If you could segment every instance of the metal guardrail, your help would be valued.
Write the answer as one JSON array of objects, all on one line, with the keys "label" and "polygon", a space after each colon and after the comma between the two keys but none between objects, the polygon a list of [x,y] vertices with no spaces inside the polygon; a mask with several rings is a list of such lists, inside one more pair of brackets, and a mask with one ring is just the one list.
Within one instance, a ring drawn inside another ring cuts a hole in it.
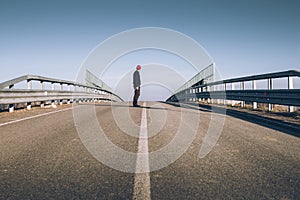
[{"label": "metal guardrail", "polygon": [[176,90],[175,93],[177,93],[181,91],[191,87],[196,84],[198,85],[203,84],[209,83],[215,81],[215,74],[216,72],[215,65],[216,64],[212,63],[198,73],[193,77]]},{"label": "metal guardrail", "polygon": [[96,86],[100,87],[105,90],[109,91],[113,91],[112,88],[108,86],[108,85],[98,78],[98,77],[88,70],[86,70],[85,75],[85,80],[87,85],[92,86]]},{"label": "metal guardrail", "polygon": [[[12,112],[17,104],[26,103],[28,109],[30,109],[33,102],[39,102],[41,107],[43,107],[47,101],[52,103],[50,104],[54,107],[57,102],[61,104],[64,102],[70,103],[73,102],[93,100],[119,101],[123,101],[119,96],[111,92],[106,90],[99,87],[90,86],[80,83],[64,80],[56,79],[33,75],[26,75],[4,82],[0,84],[0,105],[9,105],[9,111]],[[15,85],[23,81],[27,81],[27,89],[14,89]],[[38,81],[40,84],[40,89],[32,89],[32,81]],[[51,90],[46,90],[44,83],[49,82],[51,85]],[[54,88],[57,84],[60,86],[59,89]]]},{"label": "metal guardrail", "polygon": [[[177,93],[168,98],[166,102],[191,102],[207,100],[210,103],[214,103],[214,100],[223,100],[223,104],[228,104],[228,101],[236,101],[240,102],[242,107],[244,107],[246,102],[250,102],[253,104],[253,108],[257,110],[257,103],[267,103],[270,111],[273,109],[273,104],[276,104],[289,106],[289,111],[293,111],[295,110],[294,106],[300,106],[300,89],[294,89],[293,78],[300,77],[300,71],[291,70],[287,71],[272,73],[250,76],[243,77],[223,80],[192,87]],[[288,89],[273,89],[273,80],[278,78],[288,78]],[[261,90],[256,89],[256,80],[267,80],[268,85],[268,89]],[[245,82],[251,82],[252,86],[252,90],[245,89]],[[235,90],[234,84],[240,83],[240,90]],[[229,89],[228,85],[232,88]]]},{"label": "metal guardrail", "polygon": [[56,84],[70,85],[74,86],[90,88],[94,88],[101,89],[100,87],[94,87],[88,86],[84,84],[76,82],[64,80],[51,78],[41,76],[33,75],[25,75],[11,80],[5,81],[7,82],[0,83],[0,89],[4,89],[6,87],[13,88],[14,85],[20,82],[25,81],[29,82],[32,81],[40,81],[41,83],[48,82],[53,84],[58,83]]}]

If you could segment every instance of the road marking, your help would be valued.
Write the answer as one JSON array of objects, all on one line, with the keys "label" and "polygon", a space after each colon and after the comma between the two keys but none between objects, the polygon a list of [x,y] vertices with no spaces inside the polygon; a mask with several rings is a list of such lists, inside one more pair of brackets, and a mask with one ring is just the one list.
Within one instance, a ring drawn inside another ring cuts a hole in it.
[{"label": "road marking", "polygon": [[43,116],[52,114],[68,110],[73,109],[73,107],[69,108],[67,108],[55,111],[45,113],[32,116],[16,120],[7,122],[5,123],[0,124],[0,128],[2,126],[11,124],[27,120]]},{"label": "road marking", "polygon": [[137,156],[135,173],[134,186],[134,190],[133,199],[136,200],[151,200],[151,192],[150,187],[151,189],[150,180],[149,158],[148,146],[148,142],[147,123],[147,115],[146,104],[144,101],[142,112],[140,131],[139,139],[138,144],[138,151]]}]

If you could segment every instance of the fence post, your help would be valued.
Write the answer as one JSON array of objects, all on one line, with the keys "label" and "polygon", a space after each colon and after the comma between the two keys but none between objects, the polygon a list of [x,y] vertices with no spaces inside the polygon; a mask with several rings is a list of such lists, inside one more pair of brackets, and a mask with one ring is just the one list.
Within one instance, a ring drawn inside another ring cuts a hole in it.
[{"label": "fence post", "polygon": [[[225,106],[228,104],[227,98],[228,97],[224,98],[223,103]],[[228,84],[224,83],[224,89],[225,95],[227,90],[227,85]]]},{"label": "fence post", "polygon": [[[255,90],[257,89],[256,80],[253,80],[252,83],[252,89]],[[257,109],[257,102],[253,102],[253,109]]]},{"label": "fence post", "polygon": [[[203,87],[199,88],[199,93],[202,93],[203,91]],[[200,98],[201,101],[203,102],[205,99],[204,98]]]},{"label": "fence post", "polygon": [[[273,81],[272,83],[272,78],[269,78],[268,81],[268,90],[272,90],[273,88],[273,83],[272,85]],[[273,109],[273,104],[270,104],[269,102],[268,107],[268,111],[272,111]]]},{"label": "fence post", "polygon": [[[244,81],[242,82],[241,83],[241,90],[245,90],[245,85]],[[241,101],[241,106],[242,108],[245,107],[245,101]]]},{"label": "fence post", "polygon": [[56,108],[57,107],[55,103],[55,100],[52,100],[51,105],[52,108]]},{"label": "fence post", "polygon": [[31,102],[27,102],[26,105],[27,110],[31,110]]},{"label": "fence post", "polygon": [[[210,95],[211,87],[211,86],[207,86],[207,93],[208,91]],[[211,98],[209,97],[207,100],[209,104],[212,103],[213,103]]]},{"label": "fence post", "polygon": [[[235,87],[234,83],[231,83],[231,90],[235,90]],[[231,100],[231,105],[234,106],[235,104],[235,100]]]},{"label": "fence post", "polygon": [[30,90],[32,89],[32,81],[31,80],[27,80],[27,89]]},{"label": "fence post", "polygon": [[[293,83],[294,77],[288,77],[288,89],[294,89],[294,84]],[[293,106],[288,106],[288,111],[290,112],[294,112],[295,111],[295,107]]]},{"label": "fence post", "polygon": [[[15,110],[15,105],[13,104],[9,104],[8,107],[8,112],[14,112]],[[9,86],[8,85],[8,89],[13,89],[15,85],[13,84]]]},{"label": "fence post", "polygon": [[7,110],[11,113],[12,112],[14,112],[14,104],[9,104],[9,109]]}]

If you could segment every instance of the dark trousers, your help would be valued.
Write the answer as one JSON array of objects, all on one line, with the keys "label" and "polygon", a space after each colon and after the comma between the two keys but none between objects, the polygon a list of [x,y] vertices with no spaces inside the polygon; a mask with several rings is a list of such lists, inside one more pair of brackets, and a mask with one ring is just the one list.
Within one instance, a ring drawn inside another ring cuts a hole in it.
[{"label": "dark trousers", "polygon": [[140,88],[136,89],[135,90],[133,101],[133,105],[137,105],[137,102],[140,95]]}]

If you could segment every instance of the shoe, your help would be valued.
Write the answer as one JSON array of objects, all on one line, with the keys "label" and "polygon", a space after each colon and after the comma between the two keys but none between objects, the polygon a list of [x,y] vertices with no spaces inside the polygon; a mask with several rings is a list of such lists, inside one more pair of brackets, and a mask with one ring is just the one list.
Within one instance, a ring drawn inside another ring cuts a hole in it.
[{"label": "shoe", "polygon": [[134,107],[142,107],[140,105],[136,104],[134,105],[132,106]]}]

